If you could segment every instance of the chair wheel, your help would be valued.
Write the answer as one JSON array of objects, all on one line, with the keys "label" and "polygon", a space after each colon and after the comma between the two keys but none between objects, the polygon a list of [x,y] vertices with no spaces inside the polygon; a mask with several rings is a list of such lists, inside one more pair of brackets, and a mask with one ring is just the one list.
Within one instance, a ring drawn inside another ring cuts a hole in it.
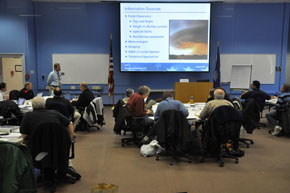
[{"label": "chair wheel", "polygon": [[220,167],[224,167],[224,163],[220,163],[219,167],[220,165]]},{"label": "chair wheel", "polygon": [[157,158],[154,160],[159,161],[159,157],[155,157]]},{"label": "chair wheel", "polygon": [[251,141],[251,144],[254,144],[254,141]]},{"label": "chair wheel", "polygon": [[122,145],[123,148],[125,146],[123,142]]},{"label": "chair wheel", "polygon": [[205,159],[204,161],[204,158],[201,158],[200,163],[204,163]]},{"label": "chair wheel", "polygon": [[192,163],[192,160],[188,160],[188,163]]},{"label": "chair wheel", "polygon": [[238,164],[239,162],[238,158],[237,160],[236,158],[235,163]]}]

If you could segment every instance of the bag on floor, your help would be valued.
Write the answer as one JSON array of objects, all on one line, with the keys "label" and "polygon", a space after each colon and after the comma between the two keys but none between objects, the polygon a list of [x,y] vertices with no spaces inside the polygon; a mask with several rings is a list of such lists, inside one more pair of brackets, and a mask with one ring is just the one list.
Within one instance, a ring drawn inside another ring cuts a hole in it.
[{"label": "bag on floor", "polygon": [[142,145],[140,149],[140,154],[145,157],[148,157],[156,155],[156,153],[159,153],[163,151],[163,148],[159,145],[157,140],[154,140],[152,141],[148,144]]}]

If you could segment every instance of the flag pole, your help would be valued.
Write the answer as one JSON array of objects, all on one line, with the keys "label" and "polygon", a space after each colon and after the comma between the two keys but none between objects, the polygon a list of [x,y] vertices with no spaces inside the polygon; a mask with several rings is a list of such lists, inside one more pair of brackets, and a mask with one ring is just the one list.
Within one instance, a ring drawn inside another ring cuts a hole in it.
[{"label": "flag pole", "polygon": [[113,78],[114,72],[113,56],[112,45],[112,33],[110,33],[110,45],[109,62],[109,66],[108,83],[108,96],[110,99],[112,95],[113,96],[112,101],[113,99],[113,107],[115,103],[114,98],[114,76]]},{"label": "flag pole", "polygon": [[[113,58],[112,44],[112,33],[110,33],[110,47],[111,55]],[[113,108],[115,104],[114,95],[114,91],[113,89],[112,97],[113,103]],[[114,85],[115,87],[115,84]]]}]

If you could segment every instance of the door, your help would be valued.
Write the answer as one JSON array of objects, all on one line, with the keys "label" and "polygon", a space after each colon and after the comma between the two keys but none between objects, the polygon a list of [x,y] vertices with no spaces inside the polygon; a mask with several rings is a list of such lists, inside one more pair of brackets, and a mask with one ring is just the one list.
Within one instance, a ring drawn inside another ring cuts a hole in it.
[{"label": "door", "polygon": [[2,75],[2,81],[6,83],[7,87],[7,91],[5,92],[4,96],[7,100],[9,97],[9,92],[12,90],[20,90],[22,89],[24,84],[23,80],[22,67],[22,61],[23,61],[21,57],[2,57],[2,71],[1,69]]}]

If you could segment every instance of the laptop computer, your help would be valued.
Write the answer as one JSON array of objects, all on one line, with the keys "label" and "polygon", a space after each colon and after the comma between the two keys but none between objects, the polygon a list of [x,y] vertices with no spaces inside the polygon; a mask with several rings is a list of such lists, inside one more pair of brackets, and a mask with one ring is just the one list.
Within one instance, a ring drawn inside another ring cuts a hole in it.
[{"label": "laptop computer", "polygon": [[43,93],[39,93],[38,92],[37,97],[42,97],[43,95]]},{"label": "laptop computer", "polygon": [[24,104],[26,100],[23,98],[19,98],[17,102],[18,105],[24,105]]}]

